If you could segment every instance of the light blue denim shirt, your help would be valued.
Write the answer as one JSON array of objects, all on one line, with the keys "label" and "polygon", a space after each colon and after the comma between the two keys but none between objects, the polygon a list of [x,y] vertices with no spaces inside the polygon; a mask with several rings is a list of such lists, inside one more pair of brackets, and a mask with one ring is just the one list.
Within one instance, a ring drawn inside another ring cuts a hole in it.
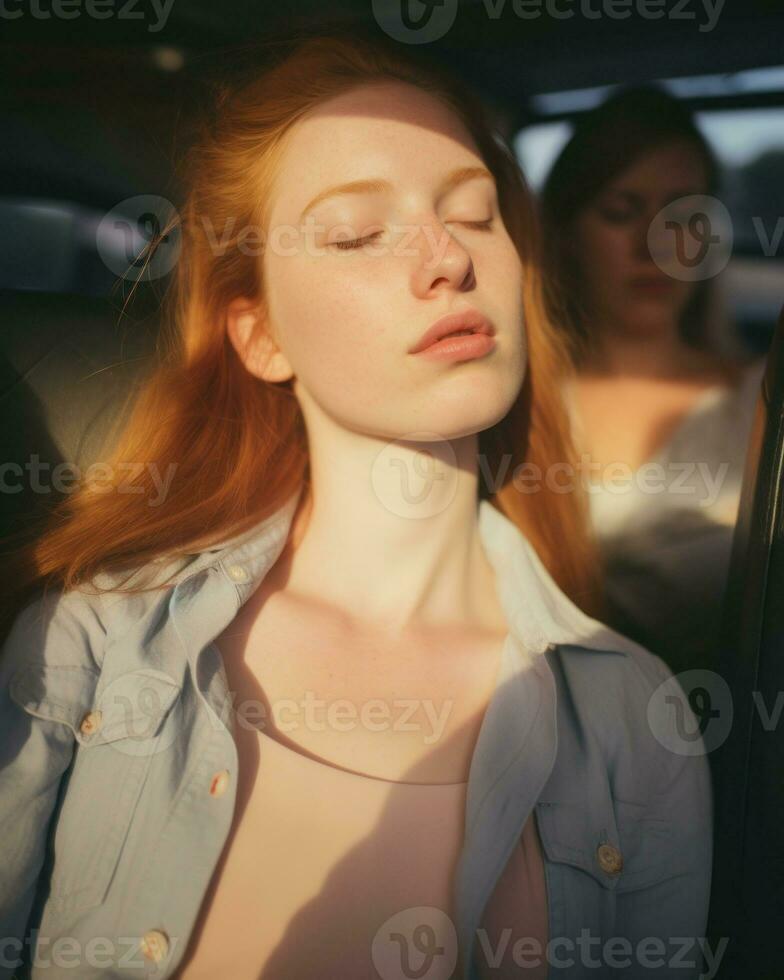
[{"label": "light blue denim shirt", "polygon": [[[0,978],[171,977],[181,960],[233,820],[238,762],[226,672],[214,640],[229,624],[282,552],[299,497],[296,493],[281,509],[256,527],[198,555],[177,559],[174,587],[135,596],[52,591],[27,604],[13,624],[0,659],[0,938]],[[580,612],[559,590],[516,525],[485,500],[478,505],[481,540],[493,568],[509,626],[498,684],[485,713],[472,757],[466,794],[465,834],[454,878],[454,939],[467,964],[461,980],[477,980],[476,959],[486,956],[480,920],[485,906],[533,809],[543,849],[549,917],[549,944],[541,953],[552,977],[697,977],[700,971],[709,897],[712,849],[712,793],[709,768],[697,721],[680,686],[662,660]],[[153,562],[138,571],[171,573],[173,564]],[[209,791],[219,773],[228,789],[219,796]],[[100,586],[119,581],[102,572]]]}]

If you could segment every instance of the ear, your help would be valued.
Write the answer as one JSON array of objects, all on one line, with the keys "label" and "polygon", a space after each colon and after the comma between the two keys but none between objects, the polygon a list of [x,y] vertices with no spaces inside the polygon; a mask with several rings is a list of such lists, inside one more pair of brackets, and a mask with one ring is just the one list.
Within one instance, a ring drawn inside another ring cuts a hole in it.
[{"label": "ear", "polygon": [[294,373],[287,359],[275,342],[267,327],[263,305],[257,300],[240,297],[231,301],[227,308],[227,330],[229,338],[241,360],[251,374],[270,383],[287,381],[293,377]]}]

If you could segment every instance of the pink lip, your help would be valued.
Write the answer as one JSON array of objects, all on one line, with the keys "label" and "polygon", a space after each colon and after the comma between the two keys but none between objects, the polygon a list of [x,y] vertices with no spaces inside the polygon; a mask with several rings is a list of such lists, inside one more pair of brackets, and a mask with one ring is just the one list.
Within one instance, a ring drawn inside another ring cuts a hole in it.
[{"label": "pink lip", "polygon": [[451,336],[441,340],[419,352],[418,356],[428,359],[448,361],[463,361],[484,356],[494,348],[496,343],[494,338],[484,333],[474,333],[469,335]]},{"label": "pink lip", "polygon": [[[493,336],[495,331],[489,320],[476,310],[468,310],[461,312],[448,314],[435,321],[408,352],[412,354],[429,351],[434,355],[438,352],[445,353],[448,345],[456,354],[460,349],[466,352],[474,351],[485,353],[496,345]],[[461,330],[471,330],[472,334],[445,339],[448,335]],[[468,356],[478,356],[478,353],[468,353]]]}]

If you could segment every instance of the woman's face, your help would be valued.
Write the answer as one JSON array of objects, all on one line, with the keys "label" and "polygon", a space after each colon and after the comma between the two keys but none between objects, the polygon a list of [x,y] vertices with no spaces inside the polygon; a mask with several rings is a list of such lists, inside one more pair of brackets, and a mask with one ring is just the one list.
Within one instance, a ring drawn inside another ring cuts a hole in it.
[{"label": "woman's face", "polygon": [[[457,182],[453,175],[465,168],[485,168],[475,145],[455,115],[429,94],[404,82],[367,83],[328,101],[299,121],[288,135],[270,202],[269,226],[262,268],[265,320],[279,348],[275,381],[294,375],[294,389],[309,425],[320,412],[350,430],[392,439],[426,431],[447,439],[487,429],[507,413],[522,386],[525,364],[521,261],[501,219],[494,180],[480,172]],[[493,324],[495,345],[483,355],[456,361],[435,360],[409,352],[432,323],[447,313],[476,310]],[[321,197],[329,188],[355,181],[374,182],[371,186]]]},{"label": "woman's face", "polygon": [[[706,192],[706,173],[699,151],[687,141],[674,141],[647,152],[604,187],[594,200],[581,211],[575,219],[570,247],[576,264],[583,303],[591,318],[588,329],[647,337],[674,330],[696,284],[667,276],[652,258],[648,243],[648,232],[655,217],[663,208],[680,198]],[[665,246],[675,248],[675,235]]]}]

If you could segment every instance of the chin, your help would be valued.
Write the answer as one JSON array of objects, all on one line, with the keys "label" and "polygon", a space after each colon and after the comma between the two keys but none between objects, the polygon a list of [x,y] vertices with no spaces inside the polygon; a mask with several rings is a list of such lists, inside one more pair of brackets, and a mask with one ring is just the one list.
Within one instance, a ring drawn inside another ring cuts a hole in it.
[{"label": "chin", "polygon": [[467,394],[460,404],[435,410],[432,406],[431,411],[422,417],[428,419],[428,428],[443,434],[445,438],[456,439],[487,430],[503,419],[511,409],[515,398],[502,398],[497,390],[493,394],[489,394],[485,397]]}]

